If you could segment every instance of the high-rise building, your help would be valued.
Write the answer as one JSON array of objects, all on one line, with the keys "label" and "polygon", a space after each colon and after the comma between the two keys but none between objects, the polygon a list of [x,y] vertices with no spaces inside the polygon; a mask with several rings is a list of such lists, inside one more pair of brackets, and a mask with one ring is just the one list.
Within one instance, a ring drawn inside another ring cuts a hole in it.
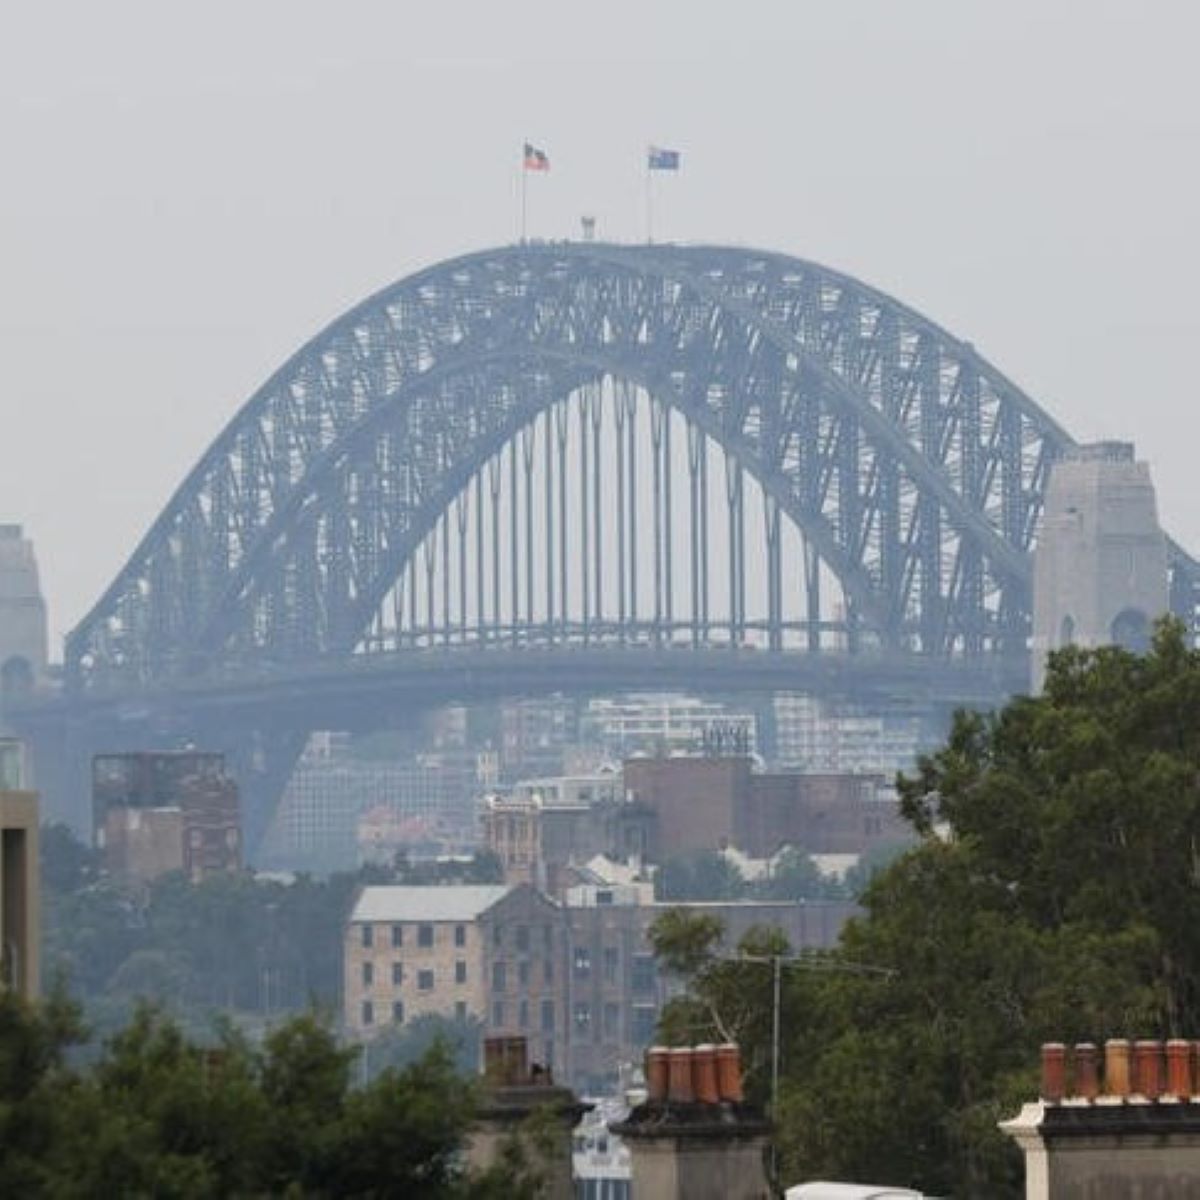
[{"label": "high-rise building", "polygon": [[0,987],[15,990],[26,999],[36,998],[39,989],[40,937],[38,866],[38,802],[36,794],[26,789],[24,748],[14,739],[0,739]]}]

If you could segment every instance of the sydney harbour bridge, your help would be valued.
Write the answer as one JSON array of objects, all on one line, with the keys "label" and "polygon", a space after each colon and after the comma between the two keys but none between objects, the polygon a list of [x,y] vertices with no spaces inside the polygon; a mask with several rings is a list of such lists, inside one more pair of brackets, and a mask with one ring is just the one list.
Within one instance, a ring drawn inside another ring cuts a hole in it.
[{"label": "sydney harbour bridge", "polygon": [[[250,399],[201,458],[67,644],[63,693],[25,716],[67,772],[96,750],[190,740],[234,754],[261,824],[312,729],[369,727],[401,709],[508,695],[671,687],[702,691],[800,691],[865,699],[921,697],[936,705],[992,704],[1028,686],[1032,556],[1050,465],[1073,441],[1051,415],[965,343],[910,308],[847,276],[785,255],[733,248],[562,243],[512,246],[444,262],[394,284],[347,312],[295,353]],[[1200,567],[1171,544],[1171,605],[1194,627]]]}]

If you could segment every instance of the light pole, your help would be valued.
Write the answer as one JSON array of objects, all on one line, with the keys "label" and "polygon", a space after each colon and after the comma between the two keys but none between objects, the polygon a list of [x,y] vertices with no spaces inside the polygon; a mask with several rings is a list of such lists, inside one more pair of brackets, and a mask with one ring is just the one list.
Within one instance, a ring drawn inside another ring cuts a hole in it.
[{"label": "light pole", "polygon": [[774,1121],[777,1117],[780,1058],[781,1054],[781,986],[782,970],[785,965],[794,968],[881,976],[892,979],[897,973],[894,969],[827,958],[816,954],[762,955],[741,954],[720,960],[735,963],[750,963],[771,966],[773,991],[772,1010],[771,1093],[771,1116]]}]

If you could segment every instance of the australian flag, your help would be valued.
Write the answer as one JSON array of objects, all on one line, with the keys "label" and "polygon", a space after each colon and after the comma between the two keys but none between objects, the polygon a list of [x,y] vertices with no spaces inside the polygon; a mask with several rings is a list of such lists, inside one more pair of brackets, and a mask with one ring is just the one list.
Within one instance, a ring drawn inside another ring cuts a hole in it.
[{"label": "australian flag", "polygon": [[654,146],[650,146],[648,150],[648,169],[652,171],[678,171],[680,167],[680,151]]}]

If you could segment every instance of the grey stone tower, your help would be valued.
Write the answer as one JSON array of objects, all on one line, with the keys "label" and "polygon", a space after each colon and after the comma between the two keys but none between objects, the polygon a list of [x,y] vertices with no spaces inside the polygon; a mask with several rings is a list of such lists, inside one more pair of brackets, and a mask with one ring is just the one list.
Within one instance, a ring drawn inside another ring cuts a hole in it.
[{"label": "grey stone tower", "polygon": [[1072,644],[1088,647],[1115,644],[1142,650],[1148,643],[1154,620],[1168,610],[1167,542],[1158,523],[1155,495],[1147,463],[1136,461],[1132,443],[1103,442],[1074,449],[1052,468],[1041,532],[1034,560],[1033,691],[1042,690],[1048,652]]},{"label": "grey stone tower", "polygon": [[36,687],[45,678],[48,651],[46,606],[40,589],[37,565],[32,542],[23,536],[21,525],[0,524],[0,696]]}]

